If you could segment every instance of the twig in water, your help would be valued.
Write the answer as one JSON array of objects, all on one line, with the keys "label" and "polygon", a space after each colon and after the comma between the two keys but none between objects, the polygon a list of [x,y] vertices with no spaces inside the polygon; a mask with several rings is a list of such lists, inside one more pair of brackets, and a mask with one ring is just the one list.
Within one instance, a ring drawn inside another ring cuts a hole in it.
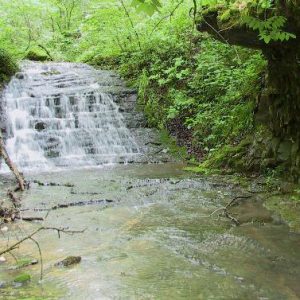
[{"label": "twig in water", "polygon": [[240,224],[239,220],[231,215],[228,210],[228,208],[232,206],[237,200],[242,199],[247,199],[253,197],[251,196],[238,196],[234,198],[224,207],[219,208],[214,211],[210,214],[210,217],[214,215],[217,212],[222,211],[222,214],[227,218],[233,222],[236,226],[239,226]]},{"label": "twig in water", "polygon": [[42,226],[27,236],[21,239],[20,240],[4,250],[0,251],[0,256],[11,251],[15,249],[21,244],[27,240],[31,239],[34,236],[39,232],[43,230],[50,230],[57,231],[59,237],[60,239],[60,233],[71,234],[71,235],[77,233],[82,233],[86,230],[76,231],[74,231],[68,230],[64,228],[48,227],[46,227]]}]

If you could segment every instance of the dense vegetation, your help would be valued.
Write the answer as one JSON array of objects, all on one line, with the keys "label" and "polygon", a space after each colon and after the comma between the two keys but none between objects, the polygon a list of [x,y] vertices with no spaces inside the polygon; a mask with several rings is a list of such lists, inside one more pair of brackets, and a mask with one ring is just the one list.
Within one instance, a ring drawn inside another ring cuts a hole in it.
[{"label": "dense vegetation", "polygon": [[197,171],[216,169],[228,172],[238,171],[290,173],[294,178],[299,177],[300,154],[299,121],[299,67],[298,58],[299,6],[298,1],[245,0],[219,1],[168,0],[164,1],[122,0],[109,1],[83,0],[47,0],[40,3],[34,0],[16,1],[1,0],[1,26],[0,39],[2,47],[11,52],[15,58],[21,59],[79,61],[89,63],[102,68],[115,68],[139,91],[139,104],[146,114],[149,125],[168,130],[187,151],[186,157],[192,163],[203,162]]}]

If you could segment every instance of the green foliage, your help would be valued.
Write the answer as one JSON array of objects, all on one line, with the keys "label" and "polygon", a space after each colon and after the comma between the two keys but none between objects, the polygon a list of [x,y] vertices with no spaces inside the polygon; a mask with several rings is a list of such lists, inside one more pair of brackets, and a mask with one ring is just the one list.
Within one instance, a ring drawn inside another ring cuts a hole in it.
[{"label": "green foliage", "polygon": [[216,11],[218,14],[218,18],[220,21],[220,25],[225,30],[232,27],[237,27],[241,25],[244,25],[258,32],[258,37],[267,44],[273,41],[279,41],[283,42],[296,38],[296,32],[290,32],[286,31],[287,20],[291,17],[289,10],[294,10],[296,18],[299,3],[298,5],[296,1],[282,1],[284,2],[268,0],[244,0],[222,1],[210,1],[208,0],[206,9],[204,9],[204,14],[210,11]]},{"label": "green foliage", "polygon": [[156,0],[132,0],[132,6],[134,6],[136,8],[137,12],[144,12],[151,16],[157,11],[159,11],[159,9],[161,6],[161,5],[160,1]]},{"label": "green foliage", "polygon": [[263,41],[267,44],[271,42],[269,41],[287,41],[292,38],[295,39],[297,35],[287,32],[283,31],[282,29],[286,23],[286,18],[282,16],[274,16],[269,18],[265,20],[261,20],[257,18],[255,18],[251,16],[247,16],[243,18],[243,22],[250,28],[254,30],[258,30],[260,39],[265,40]]},{"label": "green foliage", "polygon": [[142,53],[138,52],[127,54],[121,59],[121,71],[123,75],[131,80],[135,86],[139,88],[140,103],[144,106],[144,110],[150,125],[163,126],[168,127],[168,124],[179,119],[184,126],[191,134],[193,147],[199,149],[204,153],[211,154],[228,144],[234,144],[238,143],[253,130],[253,113],[258,86],[259,75],[266,65],[260,53],[238,48],[233,48],[196,34],[193,38],[196,42],[192,44],[186,39],[186,33],[172,36],[165,44],[153,43],[144,48]]}]

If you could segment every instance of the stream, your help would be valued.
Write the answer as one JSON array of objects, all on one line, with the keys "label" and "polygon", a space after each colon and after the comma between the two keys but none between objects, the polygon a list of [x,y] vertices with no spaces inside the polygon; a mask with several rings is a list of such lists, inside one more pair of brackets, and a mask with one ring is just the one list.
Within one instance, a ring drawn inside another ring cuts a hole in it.
[{"label": "stream", "polygon": [[[31,274],[31,281],[20,285],[11,283],[21,270],[10,267],[16,264],[13,257],[5,255],[7,261],[0,264],[0,299],[205,299],[256,299],[265,300],[300,299],[300,235],[291,231],[281,218],[263,206],[264,194],[256,193],[260,187],[256,185],[250,190],[221,177],[205,177],[193,175],[183,170],[185,165],[169,156],[166,149],[158,141],[157,131],[144,127],[139,114],[132,109],[135,95],[111,73],[100,72],[84,65],[70,64],[43,64],[26,62],[23,67],[23,73],[14,79],[6,91],[7,118],[7,142],[10,154],[25,174],[31,188],[22,194],[21,215],[25,217],[43,217],[44,222],[27,222],[21,221],[4,225],[8,228],[0,234],[0,249],[34,231],[41,226],[61,228],[85,232],[71,235],[61,233],[60,238],[55,231],[42,231],[35,236],[42,253],[42,281],[41,276],[41,261],[37,245],[29,239],[14,251],[15,258],[38,259],[38,264],[25,267],[21,271]],[[214,212],[225,206],[233,199],[241,196],[248,196],[231,211],[242,222],[241,226],[235,226],[231,220]],[[67,267],[60,267],[55,264],[69,256],[81,256],[81,263]],[[10,177],[3,168],[0,186],[0,196],[4,198]]]}]

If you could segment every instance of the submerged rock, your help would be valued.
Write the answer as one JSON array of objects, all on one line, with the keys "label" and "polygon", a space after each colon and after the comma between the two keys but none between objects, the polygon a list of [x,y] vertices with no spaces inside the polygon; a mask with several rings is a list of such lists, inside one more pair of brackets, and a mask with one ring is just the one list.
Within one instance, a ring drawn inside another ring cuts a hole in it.
[{"label": "submerged rock", "polygon": [[73,266],[71,265],[79,264],[81,261],[81,257],[79,256],[70,256],[61,261],[55,264],[55,266],[64,267]]}]

